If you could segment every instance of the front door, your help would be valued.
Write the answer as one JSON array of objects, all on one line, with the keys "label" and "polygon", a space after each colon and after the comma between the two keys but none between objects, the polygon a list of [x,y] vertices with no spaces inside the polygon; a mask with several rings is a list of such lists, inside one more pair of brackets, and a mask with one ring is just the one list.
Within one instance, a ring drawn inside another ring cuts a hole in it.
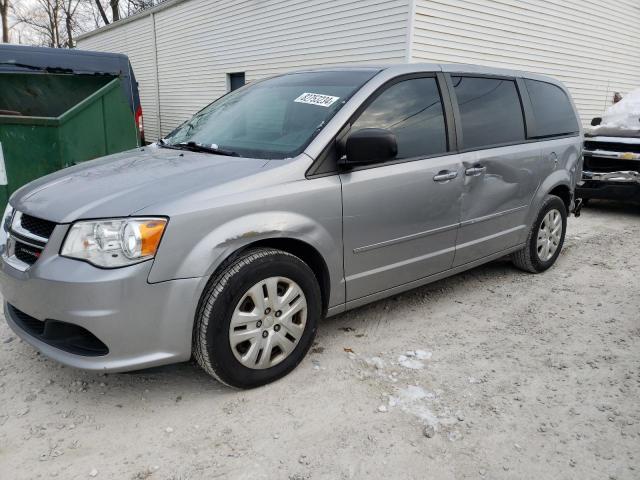
[{"label": "front door", "polygon": [[344,261],[347,301],[357,299],[449,269],[453,263],[460,208],[460,198],[463,182],[462,171],[458,155],[448,154],[447,131],[444,110],[437,79],[433,76],[398,80],[378,93],[352,124],[351,133],[364,128],[383,128],[392,131],[397,137],[398,151],[396,159],[387,163],[362,167],[341,174],[343,195]]},{"label": "front door", "polygon": [[540,143],[525,143],[525,126],[520,98],[515,80],[511,79],[464,76],[453,76],[451,80],[454,87],[453,101],[459,112],[459,145],[464,152],[460,156],[462,162],[464,183],[463,187],[460,230],[458,235],[454,266],[459,266],[498,253],[523,242],[527,233],[526,220],[530,203],[539,185],[540,175]]}]

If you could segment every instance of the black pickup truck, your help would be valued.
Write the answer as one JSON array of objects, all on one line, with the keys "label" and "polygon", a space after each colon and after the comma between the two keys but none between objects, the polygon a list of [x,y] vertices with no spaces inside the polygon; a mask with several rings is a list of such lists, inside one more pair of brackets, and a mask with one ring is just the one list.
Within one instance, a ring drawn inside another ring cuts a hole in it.
[{"label": "black pickup truck", "polygon": [[630,93],[619,102],[609,108],[602,118],[594,118],[591,123],[592,127],[585,135],[584,150],[584,161],[582,183],[577,190],[577,197],[585,201],[591,199],[612,199],[640,201],[640,88]]}]

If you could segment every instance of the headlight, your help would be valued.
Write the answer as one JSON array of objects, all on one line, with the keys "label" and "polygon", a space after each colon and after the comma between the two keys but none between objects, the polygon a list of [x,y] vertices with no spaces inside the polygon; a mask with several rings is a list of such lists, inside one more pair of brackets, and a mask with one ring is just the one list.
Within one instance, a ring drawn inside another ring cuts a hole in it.
[{"label": "headlight", "polygon": [[110,268],[120,267],[137,263],[154,257],[156,253],[167,223],[167,219],[157,218],[131,218],[94,221],[82,221],[74,223],[68,233],[61,251],[62,256],[78,259],[85,260],[99,267]]}]

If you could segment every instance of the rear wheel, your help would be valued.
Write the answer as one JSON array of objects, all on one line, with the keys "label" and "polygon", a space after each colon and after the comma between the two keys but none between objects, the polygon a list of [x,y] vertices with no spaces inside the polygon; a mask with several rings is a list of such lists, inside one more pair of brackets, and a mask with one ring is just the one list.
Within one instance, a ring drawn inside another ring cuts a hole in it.
[{"label": "rear wheel", "polygon": [[321,297],[318,283],[312,270],[296,256],[274,249],[261,249],[248,252],[236,260],[210,282],[202,297],[194,328],[194,356],[203,369],[225,384],[240,388],[252,388],[271,382],[285,375],[295,368],[305,356],[314,338],[321,311]]},{"label": "rear wheel", "polygon": [[563,246],[566,231],[567,211],[564,202],[557,196],[549,195],[545,200],[535,221],[529,233],[525,247],[521,250],[512,254],[512,261],[520,269],[533,273],[539,273],[548,269],[554,264]]}]

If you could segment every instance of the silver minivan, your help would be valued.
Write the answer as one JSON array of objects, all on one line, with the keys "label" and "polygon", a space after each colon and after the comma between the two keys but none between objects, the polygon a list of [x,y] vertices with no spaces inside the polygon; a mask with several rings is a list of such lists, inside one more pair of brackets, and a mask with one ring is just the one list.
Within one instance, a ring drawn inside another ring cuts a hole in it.
[{"label": "silver minivan", "polygon": [[213,102],[156,144],[78,165],[37,180],[14,193],[3,219],[0,280],[7,322],[18,335],[46,355],[70,366],[97,371],[124,371],[189,360],[193,356],[208,373],[228,385],[247,389],[270,382],[290,372],[304,357],[312,342],[320,319],[437,280],[510,254],[518,268],[535,273],[551,268],[562,249],[568,213],[574,208],[574,189],[581,172],[581,127],[567,89],[555,79],[527,73],[464,65],[409,64],[396,66],[336,68],[296,72],[249,84]]}]

